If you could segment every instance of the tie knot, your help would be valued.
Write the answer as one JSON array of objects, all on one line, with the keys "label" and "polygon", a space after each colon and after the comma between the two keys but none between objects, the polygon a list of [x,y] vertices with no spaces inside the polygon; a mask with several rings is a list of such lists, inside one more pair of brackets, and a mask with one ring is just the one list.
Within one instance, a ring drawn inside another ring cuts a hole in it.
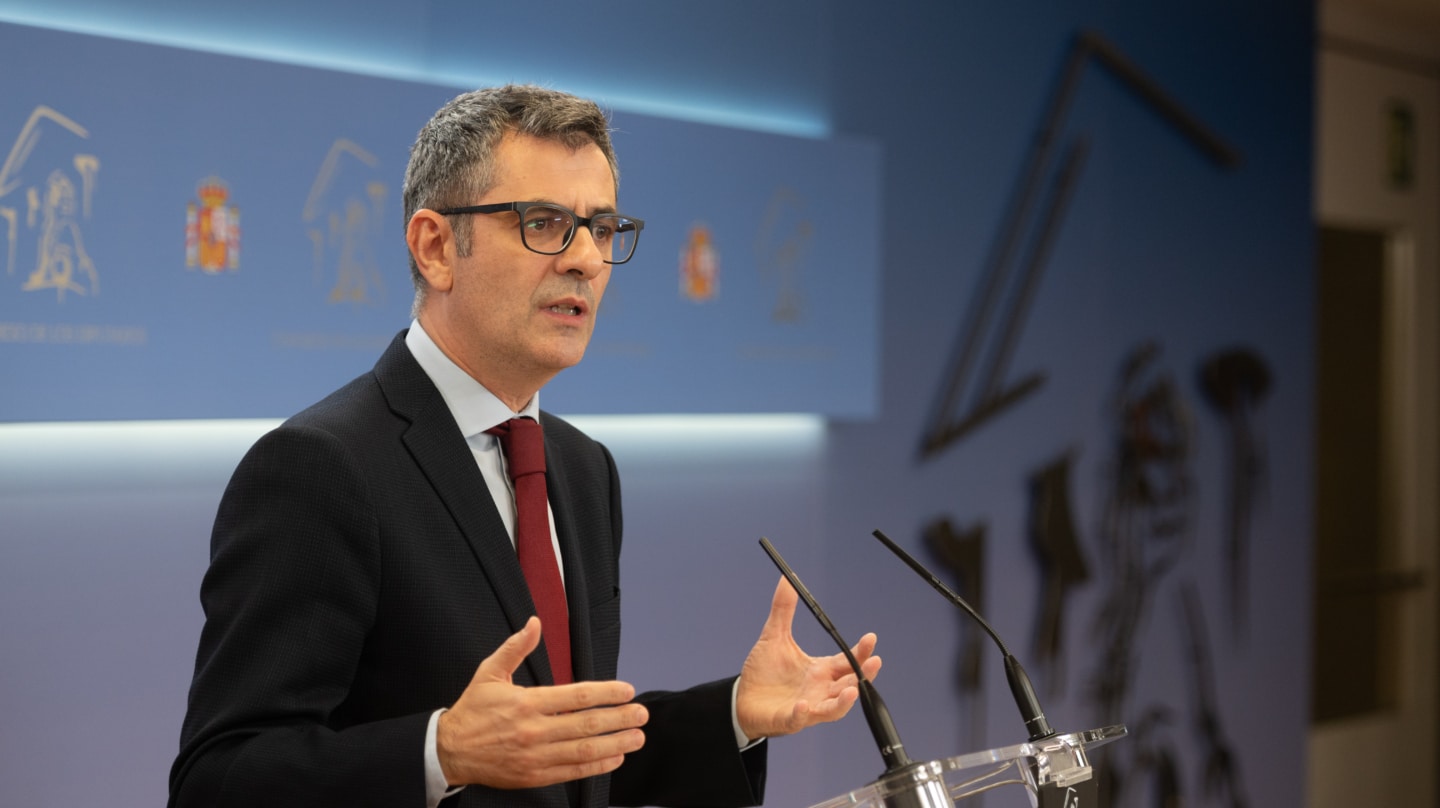
[{"label": "tie knot", "polygon": [[506,458],[508,471],[512,481],[526,475],[536,473],[545,474],[545,460],[542,428],[536,421],[529,418],[515,418],[486,430],[488,434],[497,435]]}]

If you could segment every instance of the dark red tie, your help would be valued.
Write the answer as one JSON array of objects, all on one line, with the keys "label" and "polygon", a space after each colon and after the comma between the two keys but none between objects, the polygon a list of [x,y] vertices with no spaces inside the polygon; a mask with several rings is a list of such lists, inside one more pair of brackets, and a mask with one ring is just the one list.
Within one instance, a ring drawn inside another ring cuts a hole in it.
[{"label": "dark red tie", "polygon": [[515,493],[516,509],[515,537],[517,554],[542,626],[543,641],[549,657],[553,679],[556,684],[567,684],[573,681],[566,599],[564,588],[552,542],[548,512],[543,435],[539,423],[527,417],[510,420],[486,431],[499,438]]}]

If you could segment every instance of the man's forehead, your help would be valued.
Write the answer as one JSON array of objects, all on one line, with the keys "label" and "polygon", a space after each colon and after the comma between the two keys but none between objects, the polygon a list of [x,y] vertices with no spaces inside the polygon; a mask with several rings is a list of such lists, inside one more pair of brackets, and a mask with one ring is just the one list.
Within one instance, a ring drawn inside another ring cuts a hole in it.
[{"label": "man's forehead", "polygon": [[[598,145],[592,142],[573,148],[564,142],[518,134],[506,135],[496,152],[492,187],[517,186],[516,190],[555,193],[584,193],[588,196],[602,195],[613,205],[617,186],[611,166]],[[598,204],[606,200],[588,199],[591,204]]]}]

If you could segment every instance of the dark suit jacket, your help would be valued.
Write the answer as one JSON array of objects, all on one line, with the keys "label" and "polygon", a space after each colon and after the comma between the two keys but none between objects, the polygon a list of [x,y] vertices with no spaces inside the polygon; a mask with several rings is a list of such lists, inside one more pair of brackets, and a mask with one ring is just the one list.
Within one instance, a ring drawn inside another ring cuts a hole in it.
[{"label": "dark suit jacket", "polygon": [[[240,463],[222,499],[213,533],[211,563],[200,592],[206,614],[180,749],[170,777],[171,806],[424,806],[423,741],[429,714],[456,701],[482,660],[535,613],[515,553],[473,457],[438,391],[404,345],[402,332],[369,372],[261,438]],[[650,712],[646,744],[614,774],[536,790],[497,791],[471,786],[444,804],[599,808],[606,805],[736,806],[757,804],[763,792],[764,747],[737,753],[730,717],[731,678],[679,692],[640,695]],[[615,679],[620,636],[619,554],[622,530],[619,481],[610,452],[570,425],[544,413],[548,488],[564,562],[576,680]],[[517,685],[551,684],[543,646],[515,673]]]}]

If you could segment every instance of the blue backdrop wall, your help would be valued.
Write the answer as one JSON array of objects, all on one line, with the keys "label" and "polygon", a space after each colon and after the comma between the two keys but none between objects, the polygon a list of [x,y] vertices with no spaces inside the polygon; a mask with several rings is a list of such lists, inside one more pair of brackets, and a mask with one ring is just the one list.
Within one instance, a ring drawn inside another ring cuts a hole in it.
[{"label": "blue backdrop wall", "polygon": [[[854,366],[827,396],[761,406],[661,407],[690,412],[802,411],[807,417],[665,420],[659,434],[639,433],[628,417],[585,421],[615,451],[627,483],[626,651],[621,674],[642,686],[677,686],[733,671],[758,630],[775,574],[754,541],[769,535],[849,634],[878,630],[886,667],[880,683],[913,755],[937,757],[1022,741],[993,649],[866,535],[879,527],[937,568],[980,605],[1034,675],[1054,724],[1069,729],[1125,722],[1133,732],[1101,759],[1117,805],[1146,805],[1171,792],[1194,804],[1299,805],[1307,720],[1311,342],[1310,150],[1313,10],[1297,0],[1254,3],[1016,2],[984,9],[934,3],[818,2],[552,4],[544,26],[516,4],[424,3],[260,3],[205,9],[182,3],[0,2],[1,146],[16,142],[45,90],[129,70],[136,50],[183,47],[215,70],[313,70],[324,97],[284,96],[276,106],[366,117],[413,132],[436,100],[478,84],[524,79],[593,95],[616,110],[622,160],[656,140],[687,145],[698,165],[727,143],[765,142],[838,175],[823,216],[867,237],[803,268],[800,299],[846,314],[814,340],[756,346],[745,318],[702,309],[733,354]],[[213,508],[234,461],[268,421],[34,425],[36,407],[0,429],[0,804],[156,804],[163,799],[200,623],[197,595]],[[0,296],[6,404],[106,387],[77,418],[281,417],[313,396],[304,379],[264,382],[267,411],[147,410],[134,402],[186,399],[191,380],[160,368],[116,381],[104,369],[22,355],[33,325],[86,325],[53,290],[38,314],[23,271],[6,271]],[[768,805],[807,805],[869,781],[882,766],[858,717],[774,744]],[[623,302],[674,300],[681,242],[673,234],[614,285]],[[778,287],[760,285],[759,232],[720,245],[721,292],[778,303]],[[766,392],[743,366],[705,374],[699,347],[660,374],[676,389],[719,378],[724,395]],[[564,395],[566,413],[616,412],[625,390],[609,374],[586,371]],[[383,331],[405,326],[397,206],[390,206],[377,268],[401,302]],[[287,301],[261,294],[244,308],[260,340],[287,327]],[[363,371],[372,356],[353,342],[329,353],[339,379]],[[398,101],[381,109],[343,93],[362,78],[387,84]],[[24,193],[0,186],[10,234],[30,234]],[[704,199],[717,173],[706,169],[674,189],[675,200]],[[266,198],[245,202],[241,239],[259,238]],[[127,166],[102,158],[97,191],[109,195]],[[398,186],[403,156],[386,154],[374,181]],[[642,329],[593,359],[625,363]],[[226,345],[197,348],[195,367],[225,365]],[[803,614],[796,630],[808,648],[829,650]],[[176,179],[201,202],[195,172]],[[829,249],[846,238],[816,227]],[[656,182],[650,208],[671,200]],[[1000,791],[986,804],[1022,804]],[[765,229],[743,217],[728,230]]]}]

